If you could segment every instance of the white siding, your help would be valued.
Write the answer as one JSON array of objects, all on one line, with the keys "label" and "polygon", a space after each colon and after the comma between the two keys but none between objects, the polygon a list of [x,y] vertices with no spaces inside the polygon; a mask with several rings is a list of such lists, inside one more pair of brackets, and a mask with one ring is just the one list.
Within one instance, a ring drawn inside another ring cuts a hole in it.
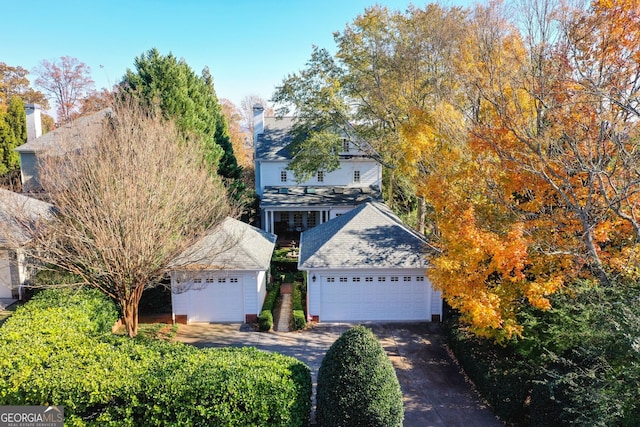
[{"label": "white siding", "polygon": [[0,298],[12,298],[12,281],[11,272],[10,259],[8,251],[4,250],[0,250]]},{"label": "white siding", "polygon": [[188,296],[187,292],[183,292],[176,276],[172,273],[171,277],[172,295],[172,310],[174,315],[187,315],[188,311]]},{"label": "white siding", "polygon": [[[323,182],[319,183],[315,173],[310,180],[302,183],[297,183],[294,178],[292,171],[287,171],[288,176],[288,180],[285,184],[281,180],[281,173],[287,166],[288,162],[284,161],[263,161],[259,162],[258,179],[258,191],[261,195],[265,186],[287,186],[299,185],[322,186],[343,186],[366,187],[373,185],[381,186],[381,166],[373,160],[343,160],[340,168],[334,171],[325,173]],[[354,170],[360,170],[360,183],[353,183],[353,174]]]},{"label": "white siding", "polygon": [[244,314],[259,314],[260,304],[258,304],[259,296],[259,280],[264,280],[264,272],[248,272],[244,274]]},{"label": "white siding", "polygon": [[442,295],[440,291],[436,291],[435,289],[432,289],[432,298],[431,296],[432,305],[431,310],[433,315],[440,315],[441,320],[442,319],[443,311],[443,306]]},{"label": "white siding", "polygon": [[258,287],[256,303],[256,312],[248,312],[249,315],[254,313],[259,315],[267,292],[266,287],[267,276],[266,271],[260,271],[257,275],[257,285]]}]

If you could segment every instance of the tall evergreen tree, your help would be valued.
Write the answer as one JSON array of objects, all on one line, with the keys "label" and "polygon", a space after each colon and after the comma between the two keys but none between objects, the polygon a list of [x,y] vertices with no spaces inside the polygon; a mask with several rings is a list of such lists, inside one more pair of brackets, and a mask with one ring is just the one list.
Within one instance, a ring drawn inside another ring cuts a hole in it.
[{"label": "tall evergreen tree", "polygon": [[23,102],[19,97],[13,95],[5,112],[0,108],[0,176],[19,168],[19,155],[14,149],[26,142],[27,137],[26,128],[26,115]]},{"label": "tall evergreen tree", "polygon": [[153,48],[135,59],[135,70],[128,69],[121,83],[121,92],[134,96],[145,106],[159,105],[165,117],[174,119],[180,130],[186,134],[194,134],[204,141],[206,159],[212,169],[217,169],[218,174],[235,182],[240,180],[242,171],[234,155],[228,132],[227,125],[214,89],[212,77],[207,67],[203,70],[202,75],[197,75],[184,60],[178,60],[173,54],[161,55],[157,49]]}]

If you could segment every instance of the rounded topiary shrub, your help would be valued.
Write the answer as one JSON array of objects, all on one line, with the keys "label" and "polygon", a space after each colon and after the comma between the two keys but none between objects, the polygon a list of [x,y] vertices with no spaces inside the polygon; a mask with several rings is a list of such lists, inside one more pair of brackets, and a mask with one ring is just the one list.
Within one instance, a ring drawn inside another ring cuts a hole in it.
[{"label": "rounded topiary shrub", "polygon": [[347,426],[354,427],[397,426],[401,425],[404,415],[401,389],[394,368],[377,338],[370,329],[359,325],[342,334],[327,351],[319,370],[317,388],[317,404],[316,417],[319,426]]}]

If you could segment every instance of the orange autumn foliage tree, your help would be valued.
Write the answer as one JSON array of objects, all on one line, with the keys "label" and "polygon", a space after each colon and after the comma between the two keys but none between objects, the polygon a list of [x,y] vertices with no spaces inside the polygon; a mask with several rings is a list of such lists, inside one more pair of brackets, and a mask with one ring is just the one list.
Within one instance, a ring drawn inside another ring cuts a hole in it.
[{"label": "orange autumn foliage tree", "polygon": [[597,1],[587,10],[546,10],[544,0],[529,3],[547,14],[527,12],[540,21],[532,22],[526,37],[505,19],[498,4],[477,7],[468,25],[469,39],[460,58],[458,76],[467,95],[467,104],[427,108],[402,130],[420,191],[433,208],[440,253],[433,257],[430,278],[476,333],[502,340],[521,333],[517,315],[524,303],[544,310],[550,307],[548,296],[582,278],[610,287],[612,280],[637,280],[639,255],[639,172],[640,148],[638,130],[638,53],[640,24],[637,1]]}]

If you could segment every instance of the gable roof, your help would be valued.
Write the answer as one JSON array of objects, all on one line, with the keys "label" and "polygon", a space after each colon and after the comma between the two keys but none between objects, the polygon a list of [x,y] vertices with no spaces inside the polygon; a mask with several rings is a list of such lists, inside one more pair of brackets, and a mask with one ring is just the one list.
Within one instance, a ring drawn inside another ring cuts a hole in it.
[{"label": "gable roof", "polygon": [[295,119],[294,117],[284,117],[280,118],[274,117],[264,117],[264,132],[258,135],[255,148],[256,152],[256,158],[262,160],[292,160],[292,155],[287,147],[292,143],[293,138],[290,132],[293,126]]},{"label": "gable roof", "polygon": [[359,268],[363,267],[386,268],[425,268],[429,265],[424,256],[425,250],[429,247],[427,241],[419,234],[405,225],[386,205],[376,202],[368,202],[347,213],[302,233],[300,243],[300,253],[298,265],[300,269],[327,268]]},{"label": "gable roof", "polygon": [[268,270],[276,239],[275,235],[256,228],[228,216],[223,222],[213,229],[206,235],[176,258],[170,265],[176,270],[207,269],[246,270]]},{"label": "gable roof", "polygon": [[53,205],[39,200],[16,193],[0,188],[0,247],[12,247],[26,243],[29,239],[28,233],[21,221],[27,221],[33,222],[43,219],[50,218],[53,214]]},{"label": "gable roof", "polygon": [[[106,108],[93,114],[81,117],[57,128],[16,148],[16,152],[31,152],[35,153],[54,148],[59,149],[64,151],[63,147],[67,146],[71,149],[77,148],[77,144],[88,131],[96,127],[101,126],[105,117],[113,110]],[[72,143],[72,147],[67,145]]]}]

